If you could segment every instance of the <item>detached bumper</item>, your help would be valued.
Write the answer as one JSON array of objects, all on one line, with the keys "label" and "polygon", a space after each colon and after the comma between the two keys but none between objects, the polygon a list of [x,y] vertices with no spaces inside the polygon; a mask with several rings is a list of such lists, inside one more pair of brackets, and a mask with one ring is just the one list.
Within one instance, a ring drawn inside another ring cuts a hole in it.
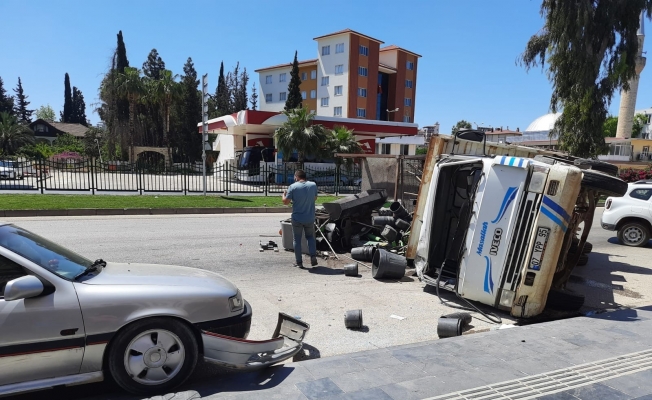
[{"label": "detached bumper", "polygon": [[283,361],[292,357],[300,351],[305,337],[309,329],[309,325],[304,322],[291,317],[283,313],[279,313],[278,323],[271,340],[256,341],[241,339],[205,331],[201,331],[204,348],[204,355],[205,361],[230,369],[249,370],[261,369]]}]

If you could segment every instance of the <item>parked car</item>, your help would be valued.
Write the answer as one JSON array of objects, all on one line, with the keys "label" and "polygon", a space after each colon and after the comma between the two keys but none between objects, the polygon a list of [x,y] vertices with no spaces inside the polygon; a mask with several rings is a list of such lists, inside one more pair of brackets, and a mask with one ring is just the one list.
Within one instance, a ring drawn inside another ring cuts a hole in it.
[{"label": "parked car", "polygon": [[626,194],[622,197],[608,197],[605,202],[605,208],[601,220],[601,225],[604,230],[617,231],[618,239],[620,243],[628,246],[644,246],[648,244],[652,231],[652,182],[645,182],[643,183],[639,182],[629,184]]},{"label": "parked car", "polygon": [[100,381],[108,374],[125,390],[138,394],[169,391],[184,382],[194,370],[199,357],[222,366],[237,369],[262,368],[293,356],[300,350],[308,325],[284,314],[279,315],[279,323],[271,341],[245,341],[251,325],[252,309],[235,285],[218,274],[209,271],[178,266],[146,264],[124,264],[90,260],[33,233],[14,225],[0,223],[0,372],[0,396],[64,385],[72,385]]},{"label": "parked car", "polygon": [[23,179],[23,174],[19,164],[17,161],[12,161],[0,160],[0,178],[5,179]]}]

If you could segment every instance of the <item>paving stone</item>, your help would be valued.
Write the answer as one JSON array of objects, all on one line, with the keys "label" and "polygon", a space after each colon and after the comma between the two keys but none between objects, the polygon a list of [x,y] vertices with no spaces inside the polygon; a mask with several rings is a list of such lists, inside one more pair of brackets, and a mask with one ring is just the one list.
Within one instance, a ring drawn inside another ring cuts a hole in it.
[{"label": "paving stone", "polygon": [[314,377],[316,379],[327,377],[332,377],[353,372],[361,371],[365,369],[361,364],[346,356],[339,356],[335,357],[305,361],[300,364],[307,369]]},{"label": "paving stone", "polygon": [[202,399],[217,400],[256,400],[260,399],[271,400],[309,400],[309,398],[299,391],[299,389],[293,386],[281,386],[283,387],[255,391],[257,390],[239,392],[223,393],[214,394],[208,397],[202,397]]},{"label": "paving stone", "polygon": [[359,391],[345,394],[343,398],[345,400],[392,400],[392,397],[390,396],[380,388],[372,388],[368,389]]},{"label": "paving stone", "polygon": [[626,375],[600,382],[603,384],[634,397],[638,397],[652,394],[652,369],[631,374]]},{"label": "paving stone", "polygon": [[598,399],[621,400],[629,400],[634,398],[622,392],[600,383],[597,383],[568,390],[567,393],[572,395],[581,400],[594,400]]},{"label": "paving stone", "polygon": [[403,363],[404,364],[384,367],[374,370],[380,372],[384,373],[389,376],[389,380],[385,383],[399,383],[404,381],[408,381],[421,378],[432,374],[425,373],[423,366],[419,364]]},{"label": "paving stone", "polygon": [[389,395],[391,399],[396,400],[420,400],[427,396],[420,396],[412,390],[398,384],[390,384],[379,387],[383,392]]},{"label": "paving stone", "polygon": [[323,378],[317,380],[299,383],[296,384],[296,386],[309,400],[315,399],[319,399],[334,395],[340,394],[344,392],[330,379],[328,378]]},{"label": "paving stone", "polygon": [[574,396],[567,392],[560,392],[558,393],[550,394],[545,396],[537,397],[538,400],[578,400],[578,398]]},{"label": "paving stone", "polygon": [[437,378],[428,377],[418,379],[380,387],[385,392],[390,395],[393,399],[402,400],[422,399],[448,393],[452,391],[461,390],[446,384]]},{"label": "paving stone", "polygon": [[375,370],[363,370],[333,377],[331,379],[337,386],[345,392],[352,392],[384,385],[390,380],[390,376],[383,371]]},{"label": "paving stone", "polygon": [[403,363],[395,358],[388,352],[379,352],[377,353],[372,353],[363,355],[353,356],[350,357],[351,359],[360,364],[365,368],[372,369],[384,367],[392,365],[398,365]]}]

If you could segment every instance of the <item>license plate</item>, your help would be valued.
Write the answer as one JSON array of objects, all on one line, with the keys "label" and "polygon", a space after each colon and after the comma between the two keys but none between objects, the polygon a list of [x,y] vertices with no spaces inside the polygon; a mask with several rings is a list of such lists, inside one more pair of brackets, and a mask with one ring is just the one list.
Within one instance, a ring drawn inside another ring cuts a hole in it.
[{"label": "license plate", "polygon": [[550,232],[550,228],[539,227],[537,230],[537,236],[536,236],[532,255],[529,267],[529,269],[536,270],[540,270],[541,260],[543,258]]}]

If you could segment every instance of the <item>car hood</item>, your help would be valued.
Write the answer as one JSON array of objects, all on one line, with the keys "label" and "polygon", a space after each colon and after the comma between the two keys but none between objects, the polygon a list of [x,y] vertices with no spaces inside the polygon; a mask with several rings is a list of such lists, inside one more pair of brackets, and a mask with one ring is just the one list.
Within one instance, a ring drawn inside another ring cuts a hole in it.
[{"label": "car hood", "polygon": [[138,285],[161,286],[217,287],[218,286],[223,289],[232,289],[233,293],[237,292],[236,286],[225,278],[216,273],[200,269],[180,266],[153,264],[117,263],[108,262],[99,274],[91,277],[83,281],[84,284],[95,285]]}]

